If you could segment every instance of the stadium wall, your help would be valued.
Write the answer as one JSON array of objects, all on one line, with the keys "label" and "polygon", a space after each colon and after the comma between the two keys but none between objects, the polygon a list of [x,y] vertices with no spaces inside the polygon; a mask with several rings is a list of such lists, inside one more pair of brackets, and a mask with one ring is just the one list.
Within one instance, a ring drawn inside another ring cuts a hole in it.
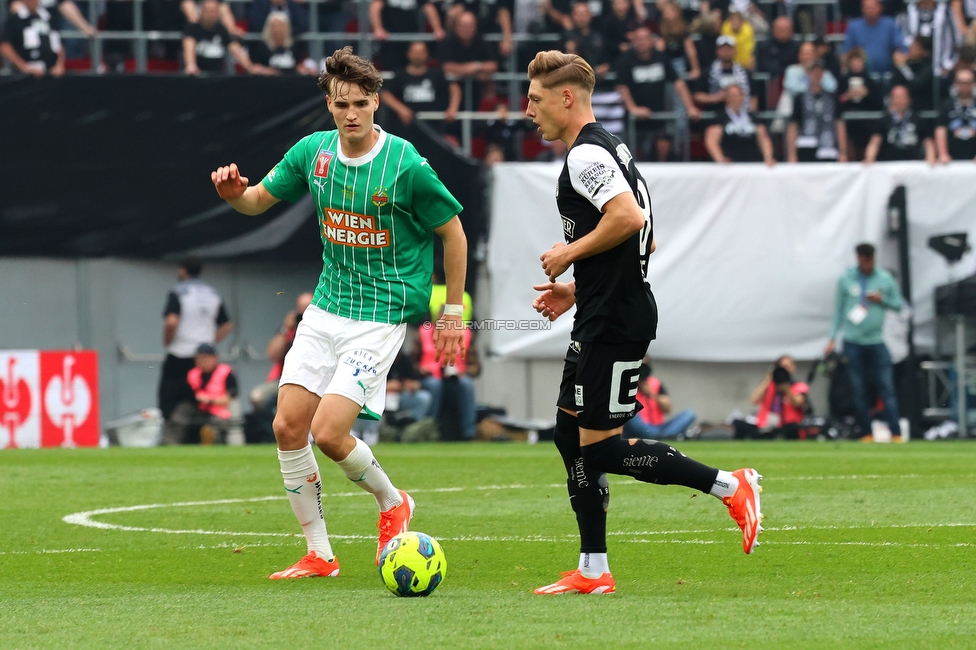
[{"label": "stadium wall", "polygon": [[[162,313],[167,293],[176,282],[175,264],[117,259],[56,260],[40,258],[0,258],[0,349],[93,349],[99,352],[101,408],[103,422],[155,405],[162,354]],[[264,380],[270,365],[263,354],[269,338],[280,326],[285,313],[293,308],[296,294],[313,288],[321,269],[320,264],[269,264],[242,262],[205,265],[202,277],[221,293],[236,328],[218,348],[223,357],[231,360],[244,392]]]},{"label": "stadium wall", "polygon": [[[0,257],[0,349],[93,349],[99,351],[101,408],[103,422],[154,406],[163,350],[161,342],[162,314],[166,293],[176,281],[174,264],[113,258],[70,260]],[[268,339],[280,326],[284,313],[291,309],[296,294],[311,287],[321,270],[318,264],[270,264],[250,262],[207,263],[202,277],[221,292],[236,328],[218,348],[223,356],[230,358],[244,391],[263,381],[270,367],[263,352]],[[732,364],[658,361],[655,368],[674,398],[676,409],[693,408],[705,419],[722,420],[733,408],[747,409],[749,390],[761,379],[767,365],[755,363]],[[476,382],[479,402],[506,407],[511,417],[551,419],[561,368],[559,359],[525,360],[505,359],[483,352],[483,374]],[[488,296],[487,275],[482,273],[478,296]]]}]

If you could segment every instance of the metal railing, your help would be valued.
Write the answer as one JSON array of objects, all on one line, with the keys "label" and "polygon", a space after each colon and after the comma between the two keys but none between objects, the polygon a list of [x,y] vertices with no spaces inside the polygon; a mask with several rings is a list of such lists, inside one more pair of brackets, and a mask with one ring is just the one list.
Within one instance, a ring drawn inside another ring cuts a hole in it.
[{"label": "metal railing", "polygon": [[[100,8],[106,2],[124,1],[132,3],[132,30],[99,31],[93,38],[77,30],[65,30],[61,32],[63,40],[84,40],[89,42],[92,73],[99,73],[106,41],[131,41],[136,73],[148,72],[149,50],[152,43],[183,40],[183,31],[145,30],[145,0],[92,0],[88,5],[88,19],[93,24],[97,24]],[[296,41],[306,43],[312,59],[321,60],[325,43],[354,43],[362,57],[372,57],[377,43],[371,34],[368,10],[370,0],[349,0],[353,11],[350,15],[358,20],[359,29],[355,32],[319,32],[320,5],[330,0],[306,0],[309,13],[309,31],[295,37]],[[522,97],[528,84],[526,74],[519,70],[520,53],[526,45],[556,44],[563,38],[557,34],[512,34],[513,48],[504,62],[504,69],[492,75],[492,80],[504,87],[509,107],[512,112],[506,118],[511,119],[520,110]],[[478,112],[473,103],[475,78],[455,79],[464,85],[464,105],[456,117],[461,125],[461,140],[464,151],[470,155],[475,123],[492,121],[501,118],[496,112]],[[689,159],[689,124],[683,111],[655,112],[650,120],[675,123],[672,129],[681,145],[684,159]],[[387,41],[392,42],[435,41],[432,33],[391,33]],[[839,7],[836,0],[796,0],[795,4],[809,5],[817,9],[835,6]],[[628,115],[626,139],[633,149],[636,141],[636,117]],[[752,73],[753,81],[766,84],[766,97],[770,96],[773,81],[767,73]],[[877,119],[882,113],[859,113],[845,113],[845,119]],[[416,118],[428,121],[444,119],[444,114],[437,112],[420,112]],[[241,39],[246,42],[260,41],[259,33],[247,33]],[[496,43],[502,39],[501,34],[482,35],[486,41]],[[939,81],[937,77],[933,82],[933,100],[939,97]],[[616,76],[612,73],[600,78],[600,82],[613,82]],[[228,55],[226,72],[234,72],[233,60]],[[761,115],[767,119],[782,117],[768,110]],[[883,77],[874,76],[886,86],[891,77],[889,73]],[[759,0],[761,5],[775,5],[775,0]],[[828,35],[834,40],[843,40],[844,34]],[[232,3],[244,4],[251,0],[226,0]],[[0,19],[5,9],[5,3],[0,3]],[[384,77],[389,78],[392,73],[385,72]],[[803,40],[798,34],[794,39]]]}]

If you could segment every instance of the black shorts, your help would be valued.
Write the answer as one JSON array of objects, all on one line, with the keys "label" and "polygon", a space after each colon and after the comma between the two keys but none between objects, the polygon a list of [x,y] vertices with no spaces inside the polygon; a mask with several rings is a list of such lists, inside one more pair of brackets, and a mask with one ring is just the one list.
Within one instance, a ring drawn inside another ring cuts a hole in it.
[{"label": "black shorts", "polygon": [[577,413],[578,423],[581,428],[606,431],[620,427],[641,409],[636,399],[640,365],[650,342],[610,344],[595,342],[579,342],[573,341],[570,345],[565,359],[557,406]]}]

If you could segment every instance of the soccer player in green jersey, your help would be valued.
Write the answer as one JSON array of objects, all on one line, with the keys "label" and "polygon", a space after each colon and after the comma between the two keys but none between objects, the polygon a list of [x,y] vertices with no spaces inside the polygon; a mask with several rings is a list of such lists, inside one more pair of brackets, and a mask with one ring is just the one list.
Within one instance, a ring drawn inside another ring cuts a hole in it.
[{"label": "soccer player in green jersey", "polygon": [[434,333],[440,363],[451,364],[463,353],[462,297],[465,283],[467,243],[458,215],[462,208],[411,143],[383,131],[374,121],[382,80],[374,67],[346,47],[329,57],[319,83],[338,130],[313,133],[296,143],[258,185],[251,186],[234,163],[211,173],[218,195],[243,214],[261,214],[280,200],[295,201],[309,191],[314,199],[324,248],[322,275],[283,364],[274,429],[286,492],[308,543],[308,554],[293,566],[269,576],[273,579],[339,575],[339,565],[330,545],[322,510],[319,468],[307,436],[353,481],[375,496],[380,512],[377,556],[393,536],[407,529],[414,507],[413,498],[393,485],[366,444],[349,434],[357,417],[379,419],[384,407],[386,376],[404,340],[406,323],[418,320],[428,310],[433,266],[433,232],[442,238],[448,303]]}]

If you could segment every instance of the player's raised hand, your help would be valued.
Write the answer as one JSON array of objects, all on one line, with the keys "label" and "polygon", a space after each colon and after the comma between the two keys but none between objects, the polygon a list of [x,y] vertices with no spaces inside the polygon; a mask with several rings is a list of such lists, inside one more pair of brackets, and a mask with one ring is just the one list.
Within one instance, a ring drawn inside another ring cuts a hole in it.
[{"label": "player's raised hand", "polygon": [[231,165],[218,168],[216,171],[212,172],[211,177],[220,198],[227,200],[232,200],[238,198],[243,195],[248,186],[248,178],[241,175],[236,164],[232,163]]},{"label": "player's raised hand", "polygon": [[434,325],[433,340],[435,348],[435,360],[440,362],[441,366],[454,366],[456,360],[463,359],[466,353],[464,345],[464,324],[462,318],[458,316],[448,316],[442,314]]},{"label": "player's raised hand", "polygon": [[575,304],[575,291],[571,284],[550,282],[532,286],[537,291],[543,292],[533,300],[533,308],[551,321],[555,320]]}]

